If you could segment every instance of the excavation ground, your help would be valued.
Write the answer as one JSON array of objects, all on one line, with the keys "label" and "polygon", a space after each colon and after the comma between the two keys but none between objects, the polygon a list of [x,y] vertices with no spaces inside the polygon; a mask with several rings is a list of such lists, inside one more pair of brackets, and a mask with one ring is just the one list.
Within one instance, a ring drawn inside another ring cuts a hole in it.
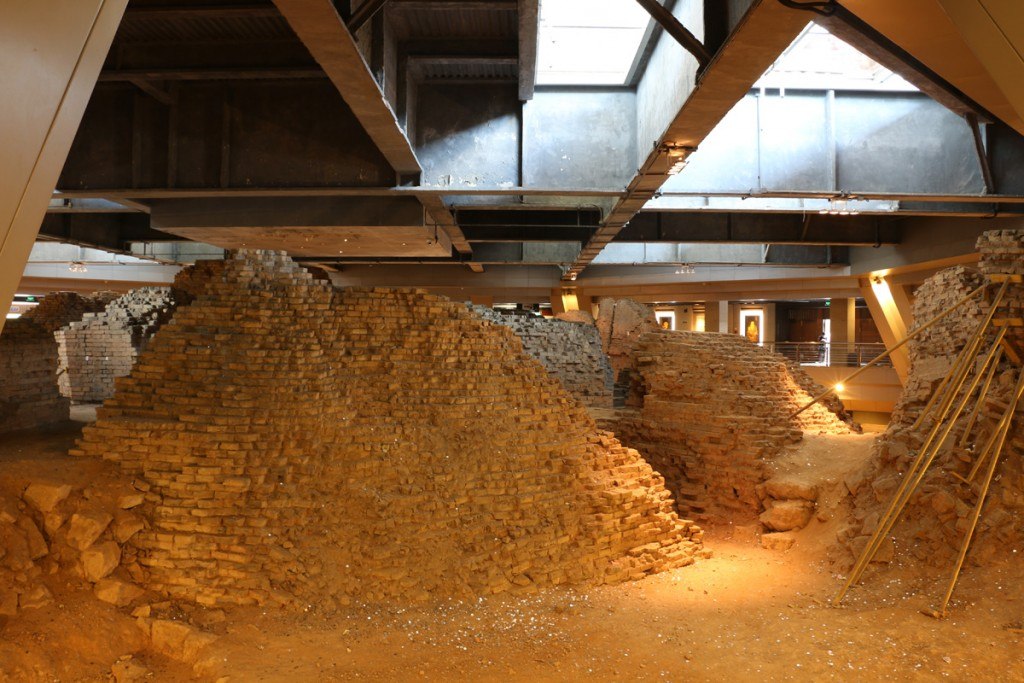
[{"label": "excavation ground", "polygon": [[[503,597],[411,607],[356,606],[338,613],[313,604],[301,615],[261,609],[193,610],[192,621],[220,636],[203,658],[215,668],[196,680],[265,681],[415,680],[675,680],[1024,680],[1024,573],[1018,560],[983,569],[967,566],[947,619],[939,621],[920,614],[940,596],[948,571],[925,570],[908,560],[872,570],[839,609],[828,605],[842,580],[825,559],[833,528],[844,511],[838,497],[825,497],[827,510],[798,536],[796,545],[786,553],[761,549],[749,528],[710,527],[707,542],[715,556],[685,568],[616,586],[545,590],[526,597]],[[147,652],[129,614],[95,600],[86,589],[55,585],[56,603],[0,625],[0,670],[34,671],[38,680],[105,681],[115,660],[128,654],[152,672],[147,680],[176,681],[191,677],[187,667]],[[83,478],[111,476],[104,464],[62,456],[76,432],[70,428],[48,435],[21,435],[0,442],[0,460],[20,477],[38,469]],[[779,466],[799,468],[835,491],[846,471],[868,456],[872,436],[810,437]]]}]

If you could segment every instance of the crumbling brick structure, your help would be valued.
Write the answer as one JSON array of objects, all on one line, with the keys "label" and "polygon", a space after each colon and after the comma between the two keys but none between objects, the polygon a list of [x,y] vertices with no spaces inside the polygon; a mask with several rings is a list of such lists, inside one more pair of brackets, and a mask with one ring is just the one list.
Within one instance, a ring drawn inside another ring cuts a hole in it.
[{"label": "crumbling brick structure", "polygon": [[613,370],[603,349],[597,328],[592,324],[551,320],[526,314],[508,314],[483,307],[474,307],[474,311],[485,319],[509,327],[520,339],[527,354],[541,362],[548,371],[561,382],[565,388],[585,405],[595,407],[611,407],[614,384]]},{"label": "crumbling brick structure", "polygon": [[524,355],[511,329],[483,322],[462,305],[415,290],[334,290],[279,253],[239,252],[159,331],[73,453],[115,460],[149,492],[144,507],[151,525],[132,539],[148,587],[207,604],[368,600],[412,600],[530,590],[557,584],[621,581],[692,562],[700,547],[701,530],[677,516],[662,479],[637,453],[597,429],[583,408],[537,362]]},{"label": "crumbling brick structure", "polygon": [[85,314],[101,312],[107,304],[117,296],[114,292],[106,292],[96,293],[89,296],[84,296],[71,292],[52,292],[42,298],[38,305],[31,309],[22,317],[31,320],[41,327],[49,331],[54,332],[74,322],[80,321]]},{"label": "crumbling brick structure", "polygon": [[612,426],[623,442],[637,448],[664,477],[683,515],[743,522],[752,521],[762,507],[757,489],[769,475],[767,464],[787,445],[800,441],[805,429],[821,433],[849,433],[852,424],[837,398],[815,405],[794,419],[789,416],[813,398],[803,387],[815,386],[808,376],[797,381],[793,375],[803,372],[789,365],[785,359],[735,334],[658,331],[642,336],[635,350],[628,404],[634,409],[622,411]]},{"label": "crumbling brick structure", "polygon": [[603,346],[612,366],[617,382],[621,371],[631,368],[633,351],[643,335],[660,329],[653,311],[650,307],[632,299],[617,299],[606,297],[598,301],[599,310],[596,324],[599,330]]},{"label": "crumbling brick structure", "polygon": [[[955,311],[909,344],[911,365],[907,384],[886,433],[878,439],[873,459],[863,472],[845,482],[853,498],[853,510],[848,526],[839,533],[840,557],[847,562],[860,553],[914,458],[918,454],[933,423],[931,417],[915,429],[917,419],[944,377],[951,373],[954,361],[989,309],[986,300],[977,297]],[[988,399],[982,403],[978,425],[965,443],[961,438],[970,418],[971,409],[964,411],[891,534],[899,547],[921,562],[949,567],[961,545],[968,518],[977,498],[977,488],[962,481],[969,473],[977,456],[1007,406],[1019,367],[1005,356],[997,369]],[[1024,425],[1017,411],[971,547],[969,562],[981,563],[1024,549]],[[919,324],[941,313],[995,274],[1024,275],[1024,231],[989,231],[979,238],[980,271],[959,266],[939,272],[917,290],[913,307],[914,318]],[[1021,318],[1024,301],[1024,285],[1010,284],[1000,318]],[[1007,337],[1018,355],[1023,350],[1022,328],[1010,328]],[[887,542],[875,559],[887,560],[892,555],[893,545]]]},{"label": "crumbling brick structure", "polygon": [[174,312],[174,300],[168,287],[145,287],[133,290],[111,301],[99,312],[85,314],[80,321],[74,322],[54,332],[59,347],[60,367],[59,381],[61,394],[77,402],[100,402],[114,395],[114,379],[128,375],[137,356],[155,332]]},{"label": "crumbling brick structure", "polygon": [[0,337],[0,419],[0,433],[31,428],[63,421],[69,419],[70,403],[59,394],[57,386],[57,346],[52,333],[29,319],[7,320]]}]

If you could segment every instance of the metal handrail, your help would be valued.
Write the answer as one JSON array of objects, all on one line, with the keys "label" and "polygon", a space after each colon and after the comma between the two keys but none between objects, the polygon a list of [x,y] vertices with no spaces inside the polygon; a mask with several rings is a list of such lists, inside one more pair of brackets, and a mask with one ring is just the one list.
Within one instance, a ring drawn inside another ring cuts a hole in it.
[{"label": "metal handrail", "polygon": [[766,342],[761,345],[800,365],[812,365],[834,367],[861,367],[871,359],[885,351],[885,345],[881,343],[850,342]]}]

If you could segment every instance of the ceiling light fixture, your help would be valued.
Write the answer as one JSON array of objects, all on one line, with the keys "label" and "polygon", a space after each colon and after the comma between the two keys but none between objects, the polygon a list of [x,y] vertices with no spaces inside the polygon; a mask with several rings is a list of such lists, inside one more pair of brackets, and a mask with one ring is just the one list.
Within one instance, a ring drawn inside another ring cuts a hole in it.
[{"label": "ceiling light fixture", "polygon": [[829,207],[818,212],[823,215],[840,215],[847,216],[860,214],[859,210],[851,208],[849,200],[845,198],[834,198],[829,200]]},{"label": "ceiling light fixture", "polygon": [[690,275],[695,273],[695,267],[691,264],[680,264],[674,274],[681,275]]},{"label": "ceiling light fixture", "polygon": [[75,261],[70,263],[68,267],[68,271],[75,273],[83,273],[87,272],[87,267],[83,263]]},{"label": "ceiling light fixture", "polygon": [[697,149],[695,147],[674,143],[666,143],[662,148],[671,164],[667,172],[668,175],[676,175],[682,171],[687,165],[689,156]]}]

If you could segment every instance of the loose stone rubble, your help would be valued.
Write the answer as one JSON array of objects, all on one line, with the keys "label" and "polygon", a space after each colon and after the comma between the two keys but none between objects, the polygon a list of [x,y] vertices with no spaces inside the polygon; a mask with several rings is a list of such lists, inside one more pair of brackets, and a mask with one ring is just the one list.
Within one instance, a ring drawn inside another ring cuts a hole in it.
[{"label": "loose stone rubble", "polygon": [[[813,398],[803,387],[815,386],[810,377],[794,378],[803,373],[780,357],[734,334],[660,331],[644,335],[636,346],[628,404],[633,409],[620,411],[608,426],[628,445],[637,448],[664,477],[682,515],[748,524],[763,508],[760,487],[769,475],[767,465],[783,448],[800,440],[805,430],[821,433],[849,433],[854,427],[837,398],[818,404],[793,419],[789,416]],[[768,529],[783,530],[765,519]]]},{"label": "loose stone rubble", "polygon": [[58,393],[57,380],[58,353],[53,334],[30,319],[7,320],[0,337],[0,433],[32,428],[63,421],[69,419],[70,403]]},{"label": "loose stone rubble", "polygon": [[557,320],[550,320],[527,314],[503,313],[487,307],[473,307],[474,311],[484,319],[509,327],[522,341],[524,351],[530,356],[541,362],[548,371],[561,382],[565,388],[587,406],[598,407],[611,407],[614,384],[613,373],[595,325]]},{"label": "loose stone rubble", "polygon": [[[914,458],[918,454],[933,423],[930,417],[917,430],[913,427],[928,400],[951,369],[955,359],[989,308],[983,299],[973,299],[910,343],[911,366],[907,384],[886,433],[877,440],[875,453],[867,469],[845,482],[854,502],[849,524],[839,532],[835,558],[847,565],[860,554]],[[970,486],[953,475],[966,476],[1007,405],[1019,367],[1004,358],[998,369],[989,398],[982,405],[976,435],[961,446],[961,437],[969,419],[973,400],[958,422],[892,532],[895,543],[887,541],[876,561],[889,561],[897,548],[922,563],[950,567],[963,540],[968,518],[976,501],[980,476]],[[1010,432],[968,556],[968,563],[982,564],[1024,550],[1024,427],[1019,410]],[[990,231],[979,237],[980,272],[962,266],[938,272],[917,290],[913,307],[914,320],[922,323],[944,311],[995,274],[1024,274],[1024,231]],[[1007,308],[998,317],[1020,318],[1024,296],[1024,285],[1012,284],[1006,294]],[[1007,336],[1020,354],[1023,328],[1011,328]]]},{"label": "loose stone rubble", "polygon": [[510,329],[482,322],[461,305],[417,290],[334,290],[276,252],[249,251],[206,269],[205,279],[185,270],[176,286],[191,280],[197,299],[162,327],[72,453],[115,460],[145,494],[146,527],[129,541],[144,571],[143,586],[204,604],[309,603],[427,599],[537,590],[540,586],[586,582],[616,582],[691,563],[701,551],[701,530],[676,514],[662,478],[636,453],[596,427],[586,412],[540,364],[526,356]]},{"label": "loose stone rubble", "polygon": [[100,491],[80,488],[58,480],[38,479],[17,487],[21,497],[9,494],[12,482],[5,479],[0,494],[0,616],[13,616],[22,610],[39,608],[51,603],[54,598],[46,579],[62,571],[62,581],[75,580],[94,585],[95,594],[102,600],[125,606],[145,593],[131,582],[141,576],[134,549],[124,544],[146,524],[131,508],[136,504],[129,487],[119,490]]},{"label": "loose stone rubble", "polygon": [[61,394],[77,402],[101,402],[114,394],[114,379],[128,375],[138,354],[159,327],[170,318],[176,306],[170,289],[165,287],[146,287],[133,290],[109,302],[101,312],[85,314],[80,321],[71,323],[55,332],[61,362],[59,380]]},{"label": "loose stone rubble", "polygon": [[653,311],[650,307],[631,299],[617,299],[606,297],[598,301],[599,310],[596,324],[600,333],[603,346],[614,371],[616,381],[620,380],[620,373],[631,367],[634,349],[643,335],[660,329]]}]

